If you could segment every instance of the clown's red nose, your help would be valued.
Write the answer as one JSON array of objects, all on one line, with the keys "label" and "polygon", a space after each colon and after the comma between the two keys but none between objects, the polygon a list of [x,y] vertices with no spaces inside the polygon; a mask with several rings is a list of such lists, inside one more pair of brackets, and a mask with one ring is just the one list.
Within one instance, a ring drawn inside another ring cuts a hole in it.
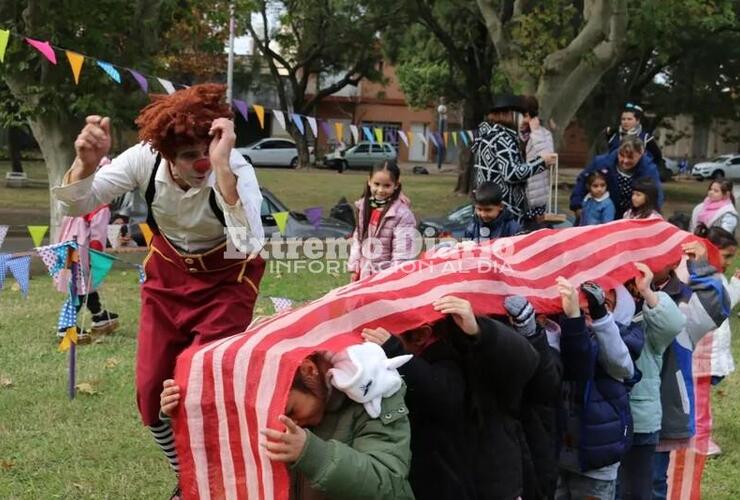
[{"label": "clown's red nose", "polygon": [[195,170],[200,173],[206,173],[211,167],[210,160],[206,158],[202,158],[194,162],[193,165],[194,170]]}]

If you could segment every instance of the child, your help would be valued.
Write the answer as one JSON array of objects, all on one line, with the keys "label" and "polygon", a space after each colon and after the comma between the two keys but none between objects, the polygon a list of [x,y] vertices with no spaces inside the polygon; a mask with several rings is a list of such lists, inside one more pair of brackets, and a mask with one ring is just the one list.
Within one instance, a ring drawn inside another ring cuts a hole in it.
[{"label": "child", "polygon": [[400,181],[400,170],[395,161],[387,160],[375,165],[372,169],[362,198],[355,203],[358,210],[358,223],[354,233],[348,265],[353,281],[369,276],[396,263],[413,258],[413,239],[416,228],[416,221],[410,206],[410,201],[402,194]]},{"label": "child", "polygon": [[516,218],[503,201],[503,191],[494,182],[485,182],[473,191],[474,219],[465,230],[465,237],[480,242],[481,238],[485,240],[490,239],[512,236],[518,233],[521,228]]},{"label": "child", "polygon": [[462,357],[468,386],[467,412],[471,430],[469,439],[473,460],[471,468],[476,497],[480,499],[514,499],[522,495],[524,490],[524,466],[528,459],[526,443],[519,414],[525,386],[535,373],[538,363],[538,354],[524,336],[517,334],[508,325],[485,317],[476,317],[469,301],[452,296],[446,296],[433,302],[434,309],[443,314],[449,314],[451,318],[448,337]]},{"label": "child", "polygon": [[[80,217],[66,216],[62,219],[58,242],[73,240],[79,244],[80,267],[83,271],[83,278],[86,286],[91,286],[89,249],[104,251],[107,239],[107,230],[110,213],[109,205],[101,205],[86,215]],[[77,344],[89,344],[92,339],[90,334],[106,334],[111,333],[118,328],[118,315],[103,309],[98,291],[91,290],[86,294],[78,295],[77,314],[85,304],[91,315],[91,331],[82,331],[77,326]],[[56,336],[60,340],[65,337],[66,329],[59,329]]]},{"label": "child", "polygon": [[[357,498],[394,500],[414,498],[407,479],[411,457],[408,411],[404,403],[404,387],[381,401],[381,418],[371,418],[362,404],[350,400],[343,392],[332,387],[331,382],[332,359],[323,353],[314,353],[302,361],[296,373],[288,398],[284,415],[279,418],[286,430],[265,429],[261,432],[266,438],[261,444],[270,460],[287,463],[291,470],[292,500],[325,500]],[[166,380],[161,397],[161,416],[168,418],[174,414],[180,400],[180,390],[173,380]],[[174,497],[180,493],[176,490]]]},{"label": "child", "polygon": [[640,377],[633,363],[640,355],[645,337],[640,326],[631,322],[635,309],[634,300],[621,285],[608,293],[593,283],[584,283],[581,288],[588,302],[588,315],[580,311],[578,290],[565,278],[559,277],[557,283],[563,306],[564,316],[561,320],[560,350],[564,366],[562,399],[564,416],[564,433],[560,458],[560,476],[555,499],[562,500],[587,498],[614,499],[619,463],[632,443],[632,420],[629,401],[629,390]]},{"label": "child", "polygon": [[476,498],[472,489],[471,458],[465,407],[466,385],[460,355],[444,334],[446,322],[442,321],[432,325],[425,325],[397,336],[392,335],[382,328],[363,330],[362,335],[365,340],[381,345],[389,358],[410,353],[415,357],[398,369],[407,385],[406,402],[410,410],[412,460],[409,478],[414,495],[419,499],[432,498],[442,500],[464,500]]},{"label": "child", "polygon": [[661,291],[656,292],[651,289],[653,273],[646,265],[639,263],[634,264],[643,275],[635,279],[635,288],[643,300],[640,317],[645,331],[645,346],[635,365],[642,374],[642,378],[634,387],[630,395],[630,403],[634,424],[634,433],[632,447],[622,461],[619,471],[619,489],[621,498],[651,498],[654,467],[654,457],[662,422],[661,389],[661,374],[664,352],[684,328],[686,324],[686,318],[669,295]]},{"label": "child", "polygon": [[719,327],[729,312],[729,303],[720,276],[707,261],[707,252],[705,246],[698,242],[684,243],[683,250],[689,257],[687,264],[690,274],[689,285],[681,282],[671,266],[654,274],[654,288],[668,294],[687,318],[686,327],[664,352],[661,374],[661,393],[662,419],[660,437],[654,460],[653,498],[665,500],[667,493],[667,476],[671,451],[687,448],[695,430],[695,402],[692,363],[692,352],[699,341],[709,332]]},{"label": "child", "polygon": [[558,425],[558,410],[560,405],[561,387],[563,367],[558,350],[549,345],[546,329],[536,322],[534,309],[526,298],[521,296],[508,296],[504,302],[509,322],[514,330],[525,338],[539,354],[539,360],[536,371],[524,389],[521,411],[521,420],[531,461],[525,469],[524,491],[522,496],[523,500],[552,498],[556,490],[558,475],[558,467],[557,452],[559,448],[560,436]]},{"label": "child", "polygon": [[[552,133],[540,123],[538,99],[534,96],[523,96],[522,101],[524,110],[522,114],[519,133],[519,138],[523,146],[526,161],[532,163],[541,155],[554,153],[555,149]],[[544,171],[533,175],[527,181],[527,201],[529,209],[525,218],[536,223],[543,223],[550,189],[550,171]]]},{"label": "child", "polygon": [[719,179],[711,181],[705,200],[695,207],[692,213],[689,230],[694,233],[700,225],[710,228],[715,226],[720,227],[729,233],[734,234],[736,228],[738,223],[738,213],[735,207],[735,200],[733,194],[733,185],[731,181],[723,179]]},{"label": "child", "polygon": [[658,211],[658,189],[654,181],[648,177],[644,177],[634,181],[631,199],[631,208],[624,213],[623,219],[637,219],[662,218]]},{"label": "child", "polygon": [[607,187],[607,180],[605,175],[598,171],[592,171],[586,178],[586,185],[588,192],[583,201],[580,224],[580,226],[595,225],[611,222],[615,219],[615,209],[614,204],[611,199]]}]

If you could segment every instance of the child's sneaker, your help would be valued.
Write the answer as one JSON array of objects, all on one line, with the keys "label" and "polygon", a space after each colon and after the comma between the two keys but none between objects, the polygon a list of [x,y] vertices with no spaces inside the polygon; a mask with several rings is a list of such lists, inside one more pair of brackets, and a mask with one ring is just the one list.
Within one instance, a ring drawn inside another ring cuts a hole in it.
[{"label": "child's sneaker", "polygon": [[118,315],[114,313],[104,310],[99,313],[92,316],[92,321],[91,330],[93,334],[99,335],[111,333],[118,328]]},{"label": "child's sneaker", "polygon": [[[81,345],[90,344],[92,341],[92,337],[89,330],[81,330],[77,326],[77,345]],[[58,344],[62,341],[67,331],[61,330],[63,331],[58,331],[56,336]]]}]

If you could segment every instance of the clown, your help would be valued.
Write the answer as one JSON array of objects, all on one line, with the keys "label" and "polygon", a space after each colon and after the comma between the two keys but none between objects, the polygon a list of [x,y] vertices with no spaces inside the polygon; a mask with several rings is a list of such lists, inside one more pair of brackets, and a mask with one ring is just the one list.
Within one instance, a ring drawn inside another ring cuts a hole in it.
[{"label": "clown", "polygon": [[[108,117],[88,116],[84,127],[74,143],[76,157],[61,186],[51,190],[68,213],[84,214],[126,192],[138,189],[147,201],[148,223],[154,234],[144,264],[147,279],[141,288],[141,308],[136,365],[137,403],[144,425],[148,426],[177,473],[178,469],[171,426],[159,418],[159,394],[164,380],[172,377],[176,358],[185,348],[242,332],[250,322],[265,264],[258,254],[263,236],[260,217],[261,195],[252,166],[234,150],[235,135],[230,106],[224,102],[225,87],[221,85],[203,84],[178,91],[168,96],[156,96],[137,118],[140,143],[129,148],[103,169],[95,170],[111,147],[110,121]],[[229,241],[237,248],[240,252],[225,252]]]}]

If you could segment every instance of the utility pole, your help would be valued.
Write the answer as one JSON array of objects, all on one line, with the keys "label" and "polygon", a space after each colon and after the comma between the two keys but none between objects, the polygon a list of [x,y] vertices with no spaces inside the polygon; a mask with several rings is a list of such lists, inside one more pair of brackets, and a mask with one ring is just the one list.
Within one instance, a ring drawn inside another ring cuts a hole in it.
[{"label": "utility pole", "polygon": [[231,105],[233,98],[233,77],[234,55],[234,33],[235,29],[234,6],[234,1],[232,0],[230,3],[229,37],[228,63],[227,64],[227,103]]}]

